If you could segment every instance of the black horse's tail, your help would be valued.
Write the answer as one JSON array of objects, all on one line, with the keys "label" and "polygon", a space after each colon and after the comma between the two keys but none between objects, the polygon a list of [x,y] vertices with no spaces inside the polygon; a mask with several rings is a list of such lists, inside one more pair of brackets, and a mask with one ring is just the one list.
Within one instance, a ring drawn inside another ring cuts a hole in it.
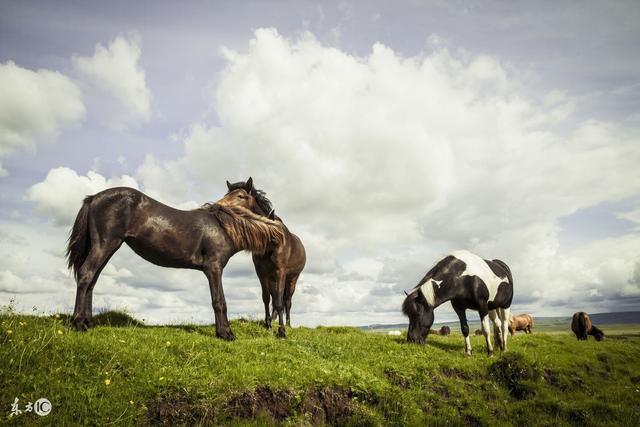
[{"label": "black horse's tail", "polygon": [[578,315],[577,324],[578,322],[578,330],[580,334],[580,338],[586,338],[587,335],[587,331],[585,319],[586,313],[582,312],[581,311]]},{"label": "black horse's tail", "polygon": [[68,262],[68,268],[72,271],[77,283],[79,277],[80,268],[86,259],[91,247],[88,225],[89,210],[89,206],[94,196],[86,196],[82,206],[77,215],[70,234],[67,245],[66,254]]}]

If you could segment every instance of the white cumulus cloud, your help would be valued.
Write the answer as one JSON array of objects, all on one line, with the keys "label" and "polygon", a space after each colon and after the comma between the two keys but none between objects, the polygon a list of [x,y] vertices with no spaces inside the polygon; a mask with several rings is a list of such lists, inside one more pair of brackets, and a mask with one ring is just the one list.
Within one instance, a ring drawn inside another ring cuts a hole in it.
[{"label": "white cumulus cloud", "polygon": [[141,48],[138,39],[118,36],[105,47],[99,43],[95,47],[94,55],[90,57],[74,56],[73,61],[87,90],[92,96],[92,107],[96,109],[97,114],[106,116],[102,118],[105,125],[115,129],[124,129],[149,120],[151,116],[151,94],[146,84],[145,72],[140,65]]},{"label": "white cumulus cloud", "polygon": [[[37,138],[54,138],[63,127],[77,124],[83,117],[85,110],[80,89],[71,79],[61,73],[44,69],[33,71],[19,66],[11,61],[0,64],[0,158],[20,149],[33,149]],[[0,176],[8,174],[0,163]]]}]

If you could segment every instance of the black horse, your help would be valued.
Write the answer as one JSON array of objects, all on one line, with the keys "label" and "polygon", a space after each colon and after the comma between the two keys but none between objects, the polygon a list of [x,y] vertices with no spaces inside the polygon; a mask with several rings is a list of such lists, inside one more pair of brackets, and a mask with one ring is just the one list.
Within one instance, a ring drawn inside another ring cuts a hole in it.
[{"label": "black horse", "polygon": [[[265,309],[265,326],[270,329],[272,320],[278,315],[280,326],[278,334],[284,337],[283,308],[286,313],[286,324],[290,326],[290,312],[297,281],[306,263],[306,252],[301,239],[289,230],[275,213],[270,202],[263,191],[256,189],[253,185],[253,181],[251,177],[245,182],[227,183],[228,193],[218,203],[248,208],[258,215],[266,216],[283,224],[284,238],[278,245],[274,245],[262,254],[255,253],[252,255],[254,266],[262,288],[262,297]],[[270,300],[273,300],[273,310],[270,314]],[[248,193],[248,198],[243,192]]]},{"label": "black horse", "polygon": [[226,340],[235,339],[228,322],[226,304],[221,281],[222,271],[232,255],[243,250],[262,253],[275,242],[283,240],[282,226],[278,223],[257,215],[246,209],[238,207],[225,207],[215,204],[206,204],[197,209],[186,211],[167,206],[132,188],[120,187],[106,190],[85,198],[74,224],[68,242],[67,250],[68,266],[73,271],[77,284],[77,291],[72,324],[77,330],[85,330],[92,326],[92,292],[99,275],[110,258],[125,241],[140,257],[162,267],[187,268],[203,271],[208,279],[215,317],[216,335]]},{"label": "black horse", "polygon": [[488,261],[467,251],[456,251],[439,261],[407,296],[402,307],[403,312],[410,320],[407,337],[408,342],[424,343],[434,321],[434,309],[449,300],[460,320],[461,328],[465,341],[465,356],[469,356],[472,352],[466,315],[466,309],[478,310],[482,324],[482,330],[486,340],[488,355],[492,354],[493,350],[489,337],[490,332],[489,317],[494,324],[495,341],[502,351],[506,351],[510,308],[513,295],[513,282],[510,269],[505,263],[499,260]]}]

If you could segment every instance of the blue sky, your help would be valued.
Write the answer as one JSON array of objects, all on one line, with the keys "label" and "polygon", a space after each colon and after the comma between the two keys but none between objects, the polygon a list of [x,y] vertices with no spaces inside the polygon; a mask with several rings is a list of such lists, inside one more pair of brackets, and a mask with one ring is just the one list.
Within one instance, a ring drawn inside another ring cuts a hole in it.
[{"label": "blue sky", "polygon": [[[0,268],[0,303],[15,297],[19,309],[70,310],[75,289],[62,257],[67,231],[84,195],[115,185],[132,185],[171,205],[189,209],[222,196],[225,182],[253,176],[293,231],[304,240],[310,260],[294,299],[293,324],[360,324],[401,322],[402,289],[410,289],[431,265],[451,250],[466,248],[488,258],[501,258],[513,267],[517,291],[513,309],[541,315],[566,315],[579,309],[593,312],[640,309],[640,201],[639,148],[640,56],[638,52],[640,9],[636,2],[601,3],[545,2],[532,5],[497,2],[133,2],[79,2],[45,3],[0,1]],[[206,282],[201,273],[162,269],[143,262],[123,247],[97,282],[95,307],[125,308],[151,321],[210,321],[212,316]],[[227,268],[223,283],[232,315],[259,316],[262,311],[259,286],[248,255],[238,254]],[[452,318],[450,307],[437,310],[436,321]]]}]

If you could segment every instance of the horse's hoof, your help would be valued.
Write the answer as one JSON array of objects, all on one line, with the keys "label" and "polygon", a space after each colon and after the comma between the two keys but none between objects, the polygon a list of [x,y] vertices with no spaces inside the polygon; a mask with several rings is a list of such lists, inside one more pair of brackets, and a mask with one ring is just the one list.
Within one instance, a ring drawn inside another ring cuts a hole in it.
[{"label": "horse's hoof", "polygon": [[71,327],[75,330],[79,332],[86,332],[89,328],[88,321],[89,320],[80,318],[75,318],[71,323]]},{"label": "horse's hoof", "polygon": [[466,352],[466,350],[464,353],[464,357],[470,357],[472,356],[472,352]]},{"label": "horse's hoof", "polygon": [[284,329],[285,328],[279,328],[277,333],[276,335],[277,337],[282,339],[286,338],[286,333]]},{"label": "horse's hoof", "polygon": [[488,351],[487,353],[488,357],[493,357],[494,353],[493,351]]},{"label": "horse's hoof", "polygon": [[236,339],[235,335],[233,334],[231,330],[227,330],[229,331],[222,332],[218,332],[216,333],[217,337],[227,341],[232,341]]},{"label": "horse's hoof", "polygon": [[264,325],[265,329],[267,329],[267,330],[271,329],[271,323],[269,322],[265,322]]}]

